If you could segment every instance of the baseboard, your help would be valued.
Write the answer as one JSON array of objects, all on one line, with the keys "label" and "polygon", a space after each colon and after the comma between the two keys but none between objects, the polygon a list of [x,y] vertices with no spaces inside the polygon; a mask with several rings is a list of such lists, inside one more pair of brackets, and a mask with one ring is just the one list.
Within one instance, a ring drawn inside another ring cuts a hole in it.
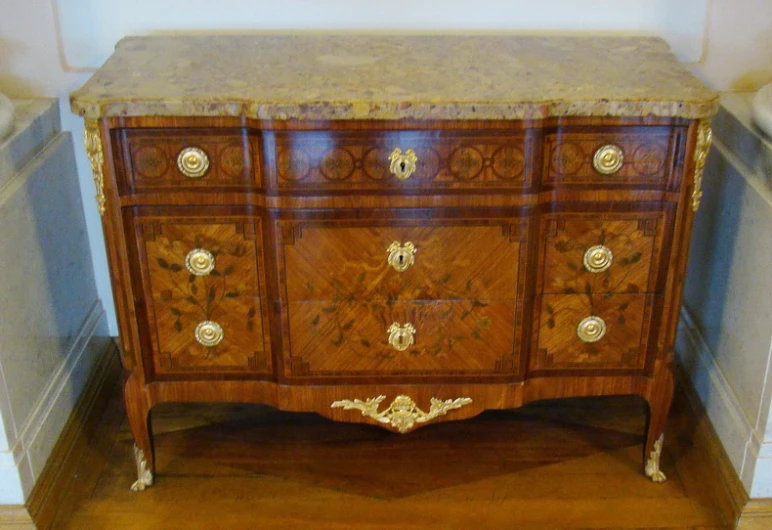
[{"label": "baseboard", "polygon": [[772,528],[772,498],[765,498],[763,499],[751,499],[747,504],[741,515],[737,528],[741,530],[767,530]]},{"label": "baseboard", "polygon": [[27,508],[38,529],[43,530],[50,528],[63,499],[77,476],[79,466],[89,448],[89,440],[99,422],[119,380],[121,368],[117,345],[111,341],[108,351],[101,356],[86,385],[47,461],[27,501]]},{"label": "baseboard", "polygon": [[683,439],[675,441],[673,450],[676,461],[685,464],[689,459],[688,468],[701,476],[690,476],[688,479],[705,485],[713,503],[724,517],[726,524],[731,527],[735,526],[748,502],[748,494],[732,464],[696,391],[682,368],[678,367],[676,371],[676,405],[686,406],[686,413],[680,416],[688,423],[688,427],[673,429],[680,433],[689,433]]},{"label": "baseboard", "polygon": [[679,361],[690,383],[690,387],[694,389],[733,466],[747,491],[751,491],[756,460],[763,434],[756,431],[754,422],[745,413],[731,386],[716,363],[714,357],[691,316],[685,307],[681,310],[676,352]]},{"label": "baseboard", "polygon": [[93,368],[113,341],[106,336],[105,315],[101,302],[96,299],[72,341],[64,359],[51,376],[47,385],[40,394],[37,402],[30,412],[23,425],[19,427],[17,439],[13,441],[12,449],[24,492],[29,493],[48,459],[55,441],[63,429],[68,414],[72,411],[75,404],[74,396],[79,396]]},{"label": "baseboard", "polygon": [[21,505],[0,505],[0,530],[35,530],[35,525],[25,506]]}]

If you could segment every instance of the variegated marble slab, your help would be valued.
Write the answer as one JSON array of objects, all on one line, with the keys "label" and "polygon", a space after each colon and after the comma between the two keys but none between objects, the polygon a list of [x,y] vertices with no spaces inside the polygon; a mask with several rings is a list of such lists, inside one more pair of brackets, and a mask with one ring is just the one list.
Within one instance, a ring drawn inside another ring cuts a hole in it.
[{"label": "variegated marble slab", "polygon": [[129,37],[118,43],[115,53],[85,86],[71,95],[72,110],[89,119],[111,116],[241,116],[264,119],[533,119],[555,116],[655,116],[701,118],[713,115],[718,107],[718,94],[708,89],[674,58],[663,39],[644,37],[445,36],[423,36],[221,35]]}]

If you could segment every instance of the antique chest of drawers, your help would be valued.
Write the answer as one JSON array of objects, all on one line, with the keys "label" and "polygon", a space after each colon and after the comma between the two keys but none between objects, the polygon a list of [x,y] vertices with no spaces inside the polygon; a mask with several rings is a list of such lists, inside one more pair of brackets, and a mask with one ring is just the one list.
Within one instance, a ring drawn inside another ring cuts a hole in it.
[{"label": "antique chest of drawers", "polygon": [[644,472],[656,481],[665,480],[658,461],[673,388],[671,361],[692,219],[700,199],[701,174],[710,141],[709,121],[718,100],[673,59],[663,41],[647,38],[268,36],[125,38],[101,70],[72,97],[72,109],[86,118],[86,142],[103,219],[126,372],[125,403],[135,442],[139,490],[152,483],[154,466],[148,414],[155,404],[172,401],[234,401],[263,403],[289,411],[313,411],[338,421],[369,422],[402,433],[432,421],[461,420],[489,409],[512,408],[537,399],[633,393],[648,401],[649,417],[644,446]]}]

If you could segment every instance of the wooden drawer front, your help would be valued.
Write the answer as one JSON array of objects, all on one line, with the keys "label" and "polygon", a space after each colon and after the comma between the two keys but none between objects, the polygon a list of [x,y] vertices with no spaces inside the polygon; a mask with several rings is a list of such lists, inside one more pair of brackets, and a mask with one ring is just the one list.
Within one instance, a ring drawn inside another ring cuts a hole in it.
[{"label": "wooden drawer front", "polygon": [[[519,367],[522,308],[514,301],[462,301],[423,302],[321,303],[317,302],[291,303],[284,310],[289,327],[284,329],[285,373],[289,376],[420,376],[502,374],[516,372]],[[403,325],[410,323],[415,329],[414,344],[401,352],[389,344],[389,328],[394,322]]]},{"label": "wooden drawer front", "polygon": [[[351,189],[373,189],[394,188],[401,189],[440,188],[518,189],[531,187],[534,151],[533,142],[526,140],[525,134],[509,135],[498,133],[467,133],[435,131],[394,131],[380,132],[364,131],[359,134],[325,131],[275,133],[275,150],[266,149],[267,165],[271,167],[271,185],[284,188]],[[403,180],[391,173],[389,156],[398,148],[404,154],[410,148],[417,156],[415,173]]]},{"label": "wooden drawer front", "polygon": [[[607,132],[559,132],[546,135],[544,141],[544,186],[565,186],[585,184],[618,185],[642,185],[665,186],[672,189],[678,186],[678,174],[674,167],[674,155],[685,147],[686,130],[657,127],[635,129],[629,133],[611,129]],[[594,167],[594,158],[597,151],[605,145],[614,145],[621,149],[623,157],[622,166],[612,174],[603,174]]]},{"label": "wooden drawer front", "polygon": [[[433,220],[391,221],[391,225],[375,222],[335,221],[279,221],[277,228],[283,243],[280,267],[283,273],[287,291],[281,295],[290,302],[301,301],[396,300],[412,299],[427,300],[466,299],[513,299],[521,297],[526,254],[525,238],[527,221],[519,219],[495,220],[443,221]],[[410,242],[415,249],[414,263],[405,270],[399,271],[389,264],[389,249],[394,241],[403,246]]]},{"label": "wooden drawer front", "polygon": [[[535,325],[535,344],[530,360],[530,371],[559,370],[639,369],[644,368],[653,307],[656,297],[652,295],[607,293],[602,295],[543,295],[537,303],[537,319]],[[585,342],[579,337],[578,328],[586,318],[599,316],[605,324],[605,334],[595,342]]]},{"label": "wooden drawer front", "polygon": [[639,293],[660,291],[660,287],[657,282],[664,279],[664,274],[660,274],[661,254],[664,234],[668,231],[669,218],[666,212],[637,212],[620,214],[578,213],[566,213],[544,216],[541,222],[541,284],[543,293],[583,294],[588,293],[620,292]]},{"label": "wooden drawer front", "polygon": [[[134,219],[140,261],[142,288],[147,314],[147,330],[152,347],[153,365],[157,374],[231,372],[269,372],[270,364],[265,333],[267,326],[261,293],[262,276],[259,251],[262,246],[259,220],[247,217],[223,218],[172,218],[142,216]],[[207,320],[222,327],[223,337],[217,345],[204,345],[196,339],[196,328]],[[194,268],[200,275],[191,273],[186,262],[187,255],[196,249],[205,250],[214,258],[214,268],[208,272]]]},{"label": "wooden drawer front", "polygon": [[[117,133],[123,148],[123,164],[125,168],[124,191],[165,188],[225,188],[260,187],[259,157],[252,155],[259,153],[256,137],[251,137],[244,131],[236,129],[227,129],[212,133],[197,129],[170,130],[166,129],[124,129]],[[186,176],[178,166],[178,156],[185,148],[195,148],[201,150],[208,161],[208,169],[200,176],[194,177]]]}]

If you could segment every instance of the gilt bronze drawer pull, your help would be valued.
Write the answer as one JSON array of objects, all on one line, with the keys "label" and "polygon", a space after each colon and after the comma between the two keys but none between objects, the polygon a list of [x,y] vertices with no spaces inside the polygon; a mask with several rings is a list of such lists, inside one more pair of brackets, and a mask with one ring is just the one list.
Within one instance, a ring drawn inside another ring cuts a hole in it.
[{"label": "gilt bronze drawer pull", "polygon": [[208,276],[215,267],[215,258],[209,251],[202,249],[194,249],[187,254],[185,261],[185,266],[190,273],[196,276]]},{"label": "gilt bronze drawer pull", "polygon": [[203,321],[196,326],[195,335],[195,339],[204,346],[209,347],[215,346],[221,342],[224,337],[224,333],[222,327],[217,322],[211,321]]},{"label": "gilt bronze drawer pull", "polygon": [[593,159],[593,166],[598,173],[605,175],[609,175],[617,172],[622,167],[624,159],[624,155],[621,148],[612,144],[601,146],[595,153]]},{"label": "gilt bronze drawer pull", "polygon": [[602,245],[597,245],[590,248],[585,252],[583,260],[583,265],[588,272],[595,273],[599,273],[605,271],[611,266],[613,259],[613,254],[610,249]]},{"label": "gilt bronze drawer pull", "polygon": [[396,271],[401,272],[406,270],[415,263],[415,254],[417,250],[412,242],[407,242],[403,245],[397,241],[393,241],[386,250],[389,254],[387,260],[389,265],[393,267]]},{"label": "gilt bronze drawer pull", "polygon": [[413,149],[409,149],[403,154],[400,148],[395,148],[389,156],[390,166],[390,172],[398,178],[402,180],[408,179],[416,170],[417,156]]},{"label": "gilt bronze drawer pull", "polygon": [[193,147],[187,147],[180,152],[177,159],[177,166],[181,173],[190,178],[199,178],[205,175],[209,167],[209,158],[203,150]]},{"label": "gilt bronze drawer pull", "polygon": [[388,335],[388,341],[391,346],[398,351],[404,351],[414,344],[414,335],[416,331],[415,327],[409,323],[401,325],[395,321],[387,330]]},{"label": "gilt bronze drawer pull", "polygon": [[600,316],[589,316],[582,320],[577,327],[577,336],[584,342],[590,343],[598,341],[603,338],[607,330],[605,321]]}]

